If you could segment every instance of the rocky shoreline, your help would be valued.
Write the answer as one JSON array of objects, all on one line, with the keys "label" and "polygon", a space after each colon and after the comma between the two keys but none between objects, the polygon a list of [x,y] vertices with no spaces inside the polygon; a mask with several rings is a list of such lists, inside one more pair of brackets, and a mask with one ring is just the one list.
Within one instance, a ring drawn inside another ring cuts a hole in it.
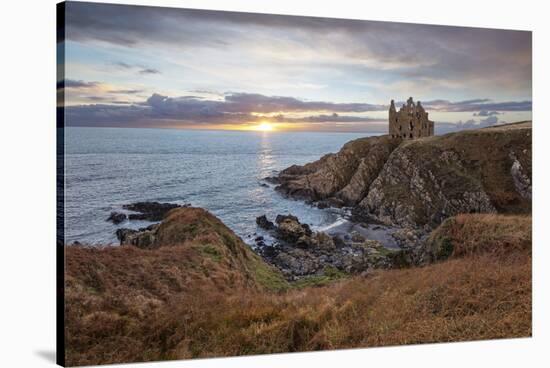
[{"label": "rocky shoreline", "polygon": [[419,229],[429,232],[439,225],[444,219],[462,213],[531,213],[531,122],[523,122],[407,141],[386,136],[362,138],[349,142],[337,153],[325,155],[317,161],[302,166],[294,165],[281,171],[277,177],[267,178],[270,182],[278,184],[275,189],[284,195],[300,200],[305,200],[320,207],[352,207],[354,222],[379,223],[397,227]]},{"label": "rocky shoreline", "polygon": [[390,268],[393,262],[390,255],[393,251],[387,249],[378,241],[365,239],[362,235],[355,231],[344,236],[336,235],[332,236],[324,232],[313,232],[307,224],[302,224],[294,215],[278,215],[275,220],[275,224],[268,220],[264,214],[256,219],[258,226],[269,232],[277,241],[271,245],[266,245],[261,237],[256,238],[257,252],[269,263],[277,267],[289,281],[293,281],[305,276],[319,276],[324,275],[328,272],[337,271],[349,274],[362,273],[374,268]]},{"label": "rocky shoreline", "polygon": [[117,225],[127,220],[132,220],[161,221],[170,210],[177,208],[189,206],[189,204],[184,205],[180,205],[172,203],[149,202],[145,201],[143,202],[137,202],[123,205],[122,208],[125,210],[130,211],[130,213],[126,213],[114,211],[110,213],[110,215],[106,221],[109,221],[116,225]]},{"label": "rocky shoreline", "polygon": [[[339,207],[342,218],[334,224],[322,228],[312,227],[290,213],[257,216],[252,247],[206,209],[170,203],[146,202],[125,205],[106,220],[115,223],[120,246],[65,246],[65,296],[70,365],[79,365],[231,355],[247,354],[389,345],[441,341],[454,341],[532,336],[532,258],[530,128],[516,125],[512,134],[507,128],[487,129],[401,143],[387,156],[383,144],[395,144],[384,137],[366,138],[346,144],[340,153],[328,155],[315,163],[288,168],[268,181],[277,183],[278,192],[320,207]],[[154,223],[140,229],[126,228],[141,223],[144,218]],[[385,158],[384,164],[368,162],[372,154]],[[450,216],[457,211],[469,212]]]},{"label": "rocky shoreline", "polygon": [[[432,261],[434,257],[426,242],[432,230],[444,220],[459,213],[529,213],[531,209],[531,124],[524,123],[494,128],[463,132],[405,142],[387,136],[363,138],[347,143],[338,153],[325,155],[317,161],[301,166],[294,165],[264,180],[276,185],[275,190],[283,195],[307,202],[320,208],[347,208],[351,214],[334,224],[315,231],[291,214],[279,214],[272,220],[263,215],[256,218],[258,232],[249,235],[254,239],[253,250],[268,263],[278,268],[287,280],[294,281],[307,277],[338,273],[351,274],[362,274],[378,268],[390,268],[424,264]],[[155,223],[139,229],[118,228],[115,233],[121,245],[131,245],[144,249],[155,248],[161,222],[172,210],[191,205],[153,202],[138,202],[122,206],[129,213],[113,212],[107,220],[117,225],[130,220],[147,220]],[[489,157],[499,158],[499,165]]]},{"label": "rocky shoreline", "polygon": [[289,240],[285,234],[289,221],[298,232],[300,223],[297,219],[287,216],[284,222],[276,221],[276,227],[263,216],[256,221],[272,233],[277,241],[271,247],[265,246],[263,240],[257,243],[260,252],[267,261],[277,266],[290,279],[304,275],[319,274],[323,268],[330,267],[349,273],[363,272],[369,269],[424,264],[433,260],[434,256],[425,243],[431,232],[447,218],[463,213],[531,213],[531,121],[456,133],[410,141],[405,141],[387,136],[362,138],[347,143],[338,153],[325,155],[317,161],[302,166],[294,165],[282,170],[277,176],[264,179],[276,185],[275,189],[283,195],[307,202],[320,208],[335,207],[350,207],[352,216],[344,221],[346,229],[316,233]]},{"label": "rocky shoreline", "polygon": [[[267,262],[279,269],[285,278],[290,281],[295,281],[305,277],[326,275],[330,273],[357,274],[366,273],[375,268],[390,268],[397,265],[397,259],[402,263],[404,245],[418,239],[411,231],[403,232],[403,229],[391,228],[380,225],[373,225],[370,230],[367,224],[358,225],[347,221],[342,225],[323,231],[312,231],[309,225],[301,223],[298,218],[290,214],[276,216],[273,223],[264,214],[256,219],[257,226],[275,241],[268,244],[265,237],[256,233],[253,250]],[[131,245],[143,249],[153,249],[157,247],[158,232],[162,222],[158,222],[142,228],[136,229],[121,227],[116,230],[116,235],[121,245]],[[136,216],[127,216],[123,221],[135,219],[162,220],[174,209],[189,207],[169,203],[147,202],[140,202],[133,204],[124,205],[123,209],[130,209],[137,212]],[[377,234],[382,238],[386,237],[385,242],[368,234]],[[113,221],[113,213],[107,221]],[[389,240],[392,246],[387,247]]]}]

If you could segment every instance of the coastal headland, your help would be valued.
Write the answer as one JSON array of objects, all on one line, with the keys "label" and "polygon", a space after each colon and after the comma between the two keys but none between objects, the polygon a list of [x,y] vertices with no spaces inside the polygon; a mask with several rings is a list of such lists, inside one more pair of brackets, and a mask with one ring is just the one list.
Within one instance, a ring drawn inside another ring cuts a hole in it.
[{"label": "coastal headland", "polygon": [[[259,235],[254,250],[209,211],[197,207],[141,204],[130,208],[142,211],[138,218],[149,217],[161,222],[140,230],[119,231],[120,246],[65,246],[67,364],[82,365],[317,350],[531,336],[531,122],[524,122],[405,141],[387,136],[363,138],[347,143],[340,151],[303,166],[291,166],[270,179],[280,193],[319,206],[347,207],[351,211],[349,232],[313,231],[292,214],[281,214],[274,219],[258,216],[257,225],[276,239],[276,244],[265,244]],[[112,222],[122,217],[113,214]]]}]

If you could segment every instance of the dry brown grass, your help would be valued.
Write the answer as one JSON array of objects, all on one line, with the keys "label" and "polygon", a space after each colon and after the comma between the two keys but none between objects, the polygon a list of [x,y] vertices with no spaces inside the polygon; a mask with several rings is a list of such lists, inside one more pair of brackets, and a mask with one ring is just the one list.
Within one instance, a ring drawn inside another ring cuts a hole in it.
[{"label": "dry brown grass", "polygon": [[455,257],[460,257],[477,254],[490,254],[494,257],[506,257],[517,252],[526,252],[530,253],[532,241],[532,223],[531,216],[486,214],[470,214],[455,216],[444,221],[430,236],[428,243],[435,253],[441,252],[442,248],[449,247],[446,253]]},{"label": "dry brown grass", "polygon": [[[206,298],[197,299],[194,306],[180,304],[159,320],[161,324],[156,329],[160,331],[172,331],[164,357],[169,359],[266,353],[437,342],[529,336],[531,331],[530,257],[522,257],[497,266],[490,256],[455,260],[419,269],[383,271],[369,278],[353,278],[327,287],[294,291],[281,295],[239,293],[217,304]],[[177,321],[172,314],[193,316],[187,326]]]},{"label": "dry brown grass", "polygon": [[[72,247],[67,250],[67,362],[72,365],[271,353],[314,350],[531,336],[531,251],[523,242],[530,229],[530,218],[514,219],[502,216],[479,218],[469,215],[455,219],[463,230],[485,232],[482,238],[474,235],[462,236],[464,247],[456,247],[457,253],[446,261],[419,268],[377,271],[367,277],[352,277],[324,287],[295,289],[279,292],[266,292],[237,268],[204,254],[196,244],[164,247],[149,251],[126,247],[97,250]],[[442,234],[455,234],[453,239],[458,239],[461,234],[451,227]],[[482,247],[474,244],[475,238],[487,240]],[[523,245],[511,246],[517,240]],[[517,232],[523,236],[510,236]]]}]

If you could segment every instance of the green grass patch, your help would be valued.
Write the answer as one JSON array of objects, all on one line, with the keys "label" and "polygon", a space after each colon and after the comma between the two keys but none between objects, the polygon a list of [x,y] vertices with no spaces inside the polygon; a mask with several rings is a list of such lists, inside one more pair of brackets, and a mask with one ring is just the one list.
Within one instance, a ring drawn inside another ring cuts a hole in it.
[{"label": "green grass patch", "polygon": [[222,258],[222,255],[218,248],[210,244],[207,244],[200,247],[200,251],[202,254],[216,262],[220,262]]},{"label": "green grass patch", "polygon": [[288,282],[278,270],[261,260],[258,256],[254,255],[250,263],[250,267],[252,272],[255,279],[261,286],[270,291],[283,291],[289,289],[290,286]]},{"label": "green grass patch", "polygon": [[452,255],[454,248],[454,247],[450,238],[445,237],[441,239],[439,250],[437,255],[438,259],[446,259]]},{"label": "green grass patch", "polygon": [[326,267],[323,272],[323,275],[319,275],[307,276],[300,279],[292,283],[292,287],[294,288],[315,287],[319,287],[327,285],[333,282],[347,277],[348,275],[344,272],[337,269],[333,267]]}]

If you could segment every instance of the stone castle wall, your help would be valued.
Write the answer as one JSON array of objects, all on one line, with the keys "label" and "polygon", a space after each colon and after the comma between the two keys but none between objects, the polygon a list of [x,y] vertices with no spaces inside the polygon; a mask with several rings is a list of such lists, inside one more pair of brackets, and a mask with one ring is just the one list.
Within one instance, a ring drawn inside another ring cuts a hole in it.
[{"label": "stone castle wall", "polygon": [[434,122],[428,119],[428,114],[421,105],[420,101],[415,105],[411,96],[400,110],[396,111],[394,102],[392,99],[389,111],[389,135],[394,138],[411,139],[432,136],[434,135]]}]

